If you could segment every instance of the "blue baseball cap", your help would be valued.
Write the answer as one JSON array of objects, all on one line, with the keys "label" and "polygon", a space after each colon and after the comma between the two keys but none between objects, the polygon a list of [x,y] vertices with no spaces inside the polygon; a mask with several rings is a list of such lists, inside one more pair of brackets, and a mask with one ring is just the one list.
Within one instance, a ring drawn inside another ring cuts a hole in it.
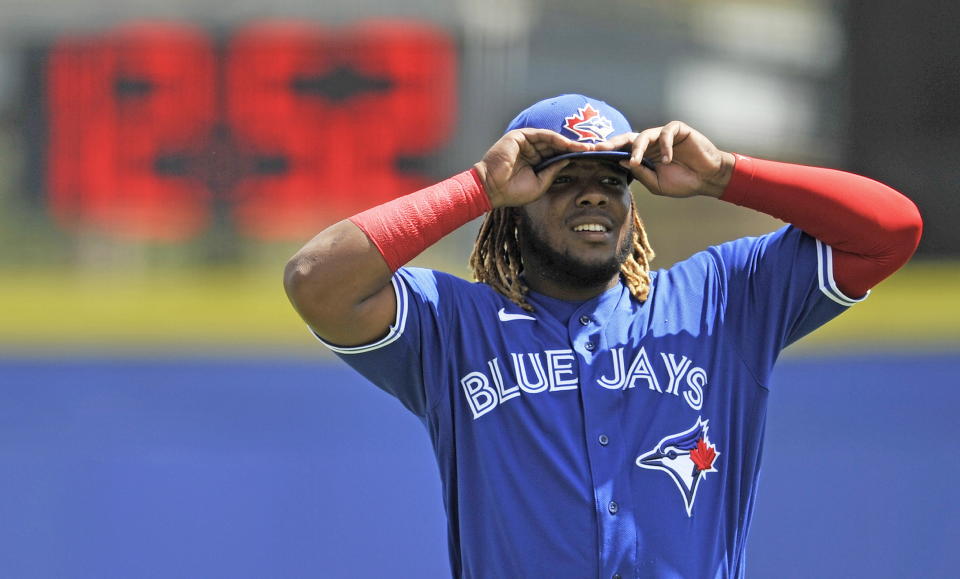
[{"label": "blue baseball cap", "polygon": [[[621,134],[633,132],[629,122],[622,113],[605,102],[578,94],[566,94],[539,101],[518,114],[507,127],[507,131],[524,128],[548,129],[575,141],[594,143],[599,143]],[[607,160],[615,162],[629,159],[631,153],[623,151],[590,151],[568,153],[545,159],[533,168],[536,172],[556,162],[565,159],[586,157]]]}]

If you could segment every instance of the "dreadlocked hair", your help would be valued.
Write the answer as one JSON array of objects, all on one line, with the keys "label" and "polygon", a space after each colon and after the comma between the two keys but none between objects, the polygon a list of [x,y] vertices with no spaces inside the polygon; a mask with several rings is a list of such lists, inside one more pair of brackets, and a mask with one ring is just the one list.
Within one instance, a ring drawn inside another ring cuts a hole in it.
[{"label": "dreadlocked hair", "polygon": [[[481,226],[469,261],[475,280],[489,285],[526,311],[534,311],[526,299],[529,289],[521,278],[522,264],[517,236],[517,227],[514,221],[512,208],[500,207],[488,213]],[[631,293],[638,301],[643,302],[648,298],[650,286],[649,276],[650,264],[655,255],[650,245],[644,226],[634,206],[631,210],[634,227],[633,250],[621,267],[621,276]]]}]

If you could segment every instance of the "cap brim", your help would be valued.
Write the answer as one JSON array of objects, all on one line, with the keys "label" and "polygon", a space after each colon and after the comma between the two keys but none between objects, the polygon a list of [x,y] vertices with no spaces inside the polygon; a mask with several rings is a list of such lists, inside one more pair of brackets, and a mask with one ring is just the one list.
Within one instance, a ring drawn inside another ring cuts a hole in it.
[{"label": "cap brim", "polygon": [[[587,151],[585,152],[578,152],[568,153],[549,158],[534,166],[534,171],[538,172],[551,165],[559,161],[576,158],[586,158],[610,161],[616,163],[630,159],[630,152],[620,151]],[[652,163],[646,159],[643,159],[642,164],[649,169],[654,170]]]}]

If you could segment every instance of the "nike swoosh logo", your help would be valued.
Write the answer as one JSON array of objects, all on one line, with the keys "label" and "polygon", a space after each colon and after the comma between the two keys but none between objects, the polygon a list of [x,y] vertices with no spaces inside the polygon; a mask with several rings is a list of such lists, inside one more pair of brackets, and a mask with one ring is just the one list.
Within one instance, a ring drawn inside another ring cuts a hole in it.
[{"label": "nike swoosh logo", "polygon": [[521,314],[513,314],[505,312],[505,308],[501,308],[498,312],[498,316],[500,321],[505,322],[519,320],[535,320],[537,319],[529,315]]}]

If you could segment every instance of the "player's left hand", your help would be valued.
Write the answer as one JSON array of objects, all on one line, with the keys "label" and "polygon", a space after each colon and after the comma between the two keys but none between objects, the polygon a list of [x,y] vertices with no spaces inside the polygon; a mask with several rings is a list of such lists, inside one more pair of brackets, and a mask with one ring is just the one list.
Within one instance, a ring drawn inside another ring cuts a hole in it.
[{"label": "player's left hand", "polygon": [[[646,129],[639,133],[626,133],[596,145],[596,150],[623,150],[631,152],[631,159],[620,163],[653,194],[677,198],[701,195],[720,197],[732,176],[735,159],[733,154],[719,149],[702,134],[680,121],[673,121],[663,126]],[[640,163],[645,157],[653,162],[655,170],[651,170]]]}]

